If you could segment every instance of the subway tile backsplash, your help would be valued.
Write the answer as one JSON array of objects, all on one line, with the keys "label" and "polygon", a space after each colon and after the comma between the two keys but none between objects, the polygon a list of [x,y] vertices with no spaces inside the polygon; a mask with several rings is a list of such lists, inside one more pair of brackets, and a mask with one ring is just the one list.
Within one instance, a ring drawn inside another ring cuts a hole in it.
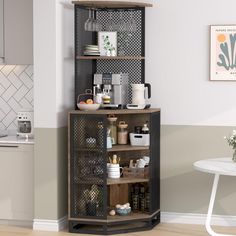
[{"label": "subway tile backsplash", "polygon": [[16,118],[17,112],[22,109],[33,109],[33,65],[0,65],[0,129],[9,129],[13,130],[17,129],[17,125]]}]

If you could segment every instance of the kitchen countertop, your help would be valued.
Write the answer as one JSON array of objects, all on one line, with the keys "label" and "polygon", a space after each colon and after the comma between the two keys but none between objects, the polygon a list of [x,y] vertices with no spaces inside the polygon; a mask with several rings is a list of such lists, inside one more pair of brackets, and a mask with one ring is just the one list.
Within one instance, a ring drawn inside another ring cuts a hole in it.
[{"label": "kitchen countertop", "polygon": [[9,135],[5,137],[1,137],[0,140],[0,147],[3,144],[32,144],[30,145],[34,144],[34,140],[33,138],[29,138],[27,141],[25,138],[19,137],[15,135]]}]

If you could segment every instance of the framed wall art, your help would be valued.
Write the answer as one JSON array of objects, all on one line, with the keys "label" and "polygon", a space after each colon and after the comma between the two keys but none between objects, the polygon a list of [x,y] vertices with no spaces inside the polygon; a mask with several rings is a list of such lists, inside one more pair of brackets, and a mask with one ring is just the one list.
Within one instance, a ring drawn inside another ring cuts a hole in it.
[{"label": "framed wall art", "polygon": [[210,80],[215,81],[236,81],[236,25],[211,25],[210,28],[210,36],[211,34],[210,47]]},{"label": "framed wall art", "polygon": [[100,56],[117,56],[117,32],[111,32],[101,31],[103,32],[98,32],[98,44],[99,46]]}]

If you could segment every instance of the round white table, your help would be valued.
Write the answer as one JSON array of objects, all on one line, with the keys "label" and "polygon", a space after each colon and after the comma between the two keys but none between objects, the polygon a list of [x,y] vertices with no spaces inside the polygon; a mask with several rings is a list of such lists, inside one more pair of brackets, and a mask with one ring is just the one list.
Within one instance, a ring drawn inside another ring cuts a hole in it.
[{"label": "round white table", "polygon": [[232,158],[215,158],[217,159],[213,159],[201,160],[194,163],[194,168],[199,171],[210,173],[215,175],[212,190],[209,206],[207,216],[206,222],[205,224],[207,232],[212,236],[231,236],[233,235],[219,234],[214,232],[210,224],[215,200],[218,184],[220,175],[232,176],[236,176],[236,163],[232,161]]}]

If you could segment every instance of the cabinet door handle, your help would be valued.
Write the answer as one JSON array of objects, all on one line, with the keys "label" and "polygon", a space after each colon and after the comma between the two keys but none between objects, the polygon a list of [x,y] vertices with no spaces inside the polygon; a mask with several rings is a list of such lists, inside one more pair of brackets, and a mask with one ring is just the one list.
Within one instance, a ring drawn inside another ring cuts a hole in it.
[{"label": "cabinet door handle", "polygon": [[15,145],[11,146],[5,145],[0,145],[0,149],[1,147],[6,148],[4,147],[9,148],[18,148],[20,146]]}]

